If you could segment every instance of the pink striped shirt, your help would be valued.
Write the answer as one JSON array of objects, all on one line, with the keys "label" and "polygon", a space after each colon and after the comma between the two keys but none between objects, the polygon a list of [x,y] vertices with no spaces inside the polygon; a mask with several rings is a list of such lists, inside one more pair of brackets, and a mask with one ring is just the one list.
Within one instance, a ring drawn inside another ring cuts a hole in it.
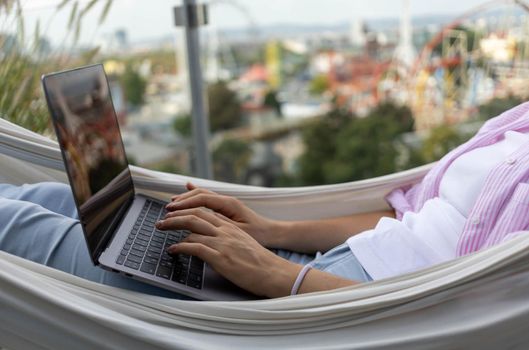
[{"label": "pink striped shirt", "polygon": [[[521,231],[529,229],[529,143],[526,143],[503,162],[499,164],[490,172],[480,193],[470,213],[457,245],[457,256],[462,256],[489,247],[506,240],[517,234]],[[437,163],[423,179],[420,183],[392,191],[386,198],[389,204],[395,209],[399,220],[406,211],[418,212],[427,200],[438,197],[440,182],[447,169],[458,156],[477,148],[487,146],[502,140],[505,132],[511,130],[521,132],[529,132],[529,102],[526,102],[486,122],[479,131],[472,139],[450,152]]]}]

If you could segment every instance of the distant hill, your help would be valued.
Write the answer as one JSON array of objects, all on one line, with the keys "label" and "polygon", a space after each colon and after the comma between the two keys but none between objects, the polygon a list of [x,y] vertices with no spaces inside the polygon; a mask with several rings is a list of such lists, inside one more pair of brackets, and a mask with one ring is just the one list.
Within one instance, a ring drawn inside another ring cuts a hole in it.
[{"label": "distant hill", "polygon": [[[270,24],[253,28],[249,27],[245,28],[228,28],[220,29],[221,40],[232,41],[242,41],[250,39],[255,40],[255,34],[258,34],[261,40],[266,40],[272,38],[284,38],[325,33],[333,33],[344,34],[349,32],[351,23],[345,20],[334,24],[318,24],[310,25],[302,24],[280,23]],[[416,16],[412,18],[412,24],[414,29],[421,29],[431,27],[439,27],[447,24],[456,19],[460,14],[452,14],[428,15]],[[399,18],[385,18],[365,19],[364,23],[371,31],[380,32],[386,32],[398,29],[399,23]],[[174,45],[174,38],[171,34],[162,37],[146,39],[133,42],[133,46],[142,46],[157,47],[169,45]],[[481,14],[480,17],[487,19],[503,17],[501,16],[506,13],[504,9],[493,9]],[[519,18],[524,14],[522,10],[511,7],[507,15]]]}]

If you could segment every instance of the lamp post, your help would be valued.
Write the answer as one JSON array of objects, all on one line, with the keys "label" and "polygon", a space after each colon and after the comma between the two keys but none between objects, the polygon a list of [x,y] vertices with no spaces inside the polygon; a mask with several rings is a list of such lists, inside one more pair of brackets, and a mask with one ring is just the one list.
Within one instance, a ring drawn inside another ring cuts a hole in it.
[{"label": "lamp post", "polygon": [[196,161],[195,163],[197,176],[203,178],[212,179],[211,158],[208,145],[210,136],[208,115],[204,95],[204,84],[200,60],[199,32],[198,31],[199,26],[207,24],[208,20],[208,14],[206,5],[202,4],[196,4],[196,0],[183,0],[182,6],[175,7],[174,12],[175,26],[184,27],[186,40],[189,84],[191,92],[191,103],[193,137]]}]

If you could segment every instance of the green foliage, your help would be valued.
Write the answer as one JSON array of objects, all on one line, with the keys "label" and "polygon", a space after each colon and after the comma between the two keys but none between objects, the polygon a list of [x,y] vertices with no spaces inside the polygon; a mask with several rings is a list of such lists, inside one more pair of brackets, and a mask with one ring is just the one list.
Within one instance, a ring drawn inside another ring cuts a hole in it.
[{"label": "green foliage", "polygon": [[331,161],[337,151],[336,135],[345,127],[351,123],[354,116],[343,109],[335,108],[321,119],[308,126],[303,130],[302,134],[305,150],[299,160],[299,176],[302,183],[307,185],[328,183],[327,176],[325,172],[325,164]]},{"label": "green foliage", "polygon": [[396,171],[396,160],[398,153],[394,145],[395,141],[402,133],[410,131],[413,125],[411,111],[407,108],[385,103],[377,107],[364,118],[355,120],[338,133],[336,137],[337,151],[333,160],[326,165],[327,181],[332,183],[363,179],[392,173]]},{"label": "green foliage", "polygon": [[299,160],[299,173],[302,183],[309,185],[343,182],[362,179],[391,173],[396,170],[396,160],[398,153],[394,145],[395,140],[403,133],[412,130],[413,121],[411,111],[406,107],[401,107],[384,102],[363,118],[358,118],[345,111],[338,109],[331,111],[327,116],[304,130],[303,137],[306,149],[304,153]]},{"label": "green foliage", "polygon": [[522,103],[524,100],[518,97],[511,95],[504,98],[494,98],[486,103],[479,106],[478,113],[478,118],[481,120],[487,120],[491,118],[495,117],[499,115],[505,111]]},{"label": "green foliage", "polygon": [[21,54],[17,53],[13,53],[8,56],[0,59],[0,77],[2,84],[0,92],[0,117],[4,118],[31,130],[38,132],[42,132],[47,129],[49,120],[48,117],[48,112],[43,100],[38,98],[40,91],[40,80],[34,73],[37,68],[35,64]]},{"label": "green foliage", "polygon": [[184,137],[190,137],[192,134],[192,123],[191,116],[189,115],[182,115],[176,117],[173,123],[173,127],[175,131]]},{"label": "green foliage", "polygon": [[[433,129],[420,147],[403,145],[401,141],[403,133],[413,132],[413,120],[411,111],[406,107],[401,107],[388,103],[384,103],[374,108],[365,118],[359,118],[343,110],[335,109],[322,119],[306,127],[303,131],[304,152],[298,161],[299,168],[296,176],[281,178],[278,185],[314,185],[350,181],[374,177],[436,161],[467,140],[472,135],[463,135],[456,126],[443,125]],[[502,99],[494,99],[479,107],[480,119],[487,119],[498,115],[522,102],[520,98],[510,96]],[[403,153],[407,155],[404,164],[397,164],[397,160]]]},{"label": "green foliage", "polygon": [[[0,117],[4,118],[31,130],[42,133],[48,129],[49,123],[48,113],[40,85],[40,77],[43,73],[65,69],[70,65],[64,52],[53,52],[41,29],[41,24],[37,23],[33,35],[26,36],[24,14],[19,1],[0,1],[0,33],[16,32],[16,35],[0,34],[0,80],[1,84],[0,93]],[[92,10],[95,2],[105,2],[105,6],[100,16],[100,22],[104,21],[109,10],[112,0],[91,0],[88,4],[75,0],[63,0],[56,8],[57,13],[71,4],[69,25],[64,30],[66,34],[62,45],[66,46],[67,38],[73,34],[72,45],[75,45],[80,34],[82,21],[85,15]],[[51,60],[57,56],[56,62]]]},{"label": "green foliage", "polygon": [[252,150],[250,144],[243,141],[232,139],[224,139],[213,152],[213,167],[215,178],[230,182],[241,182],[245,171],[252,155]]},{"label": "green foliage", "polygon": [[277,97],[277,91],[273,90],[269,90],[265,95],[263,105],[273,109],[276,111],[277,115],[282,116],[282,113],[281,104]]},{"label": "green foliage", "polygon": [[314,95],[320,95],[327,91],[330,87],[329,80],[327,76],[323,74],[322,74],[313,78],[309,86],[309,92]]},{"label": "green foliage", "polygon": [[282,173],[277,176],[274,180],[272,187],[294,187],[303,186],[304,184],[299,177],[294,174],[288,174]]},{"label": "green foliage", "polygon": [[441,125],[431,130],[429,136],[423,144],[421,151],[424,162],[427,163],[439,160],[450,151],[467,140],[459,134],[455,128],[447,125]]},{"label": "green foliage", "polygon": [[225,82],[219,81],[208,86],[209,118],[212,131],[226,130],[235,127],[240,126],[243,116],[240,103],[235,92],[229,89]]},{"label": "green foliage", "polygon": [[[227,87],[226,83],[222,82],[218,82],[208,86],[209,118],[212,132],[230,129],[241,125],[243,115],[240,103],[235,93]],[[174,129],[183,136],[188,137],[192,136],[192,117],[188,115],[177,116],[173,123]]]},{"label": "green foliage", "polygon": [[172,160],[167,160],[169,161],[162,162],[158,164],[149,166],[151,169],[163,172],[176,174],[185,175],[187,174],[176,164],[176,161]]},{"label": "green foliage", "polygon": [[124,73],[121,75],[120,80],[123,87],[126,100],[133,106],[139,106],[143,104],[144,100],[144,95],[146,87],[146,81],[131,66],[127,65]]}]

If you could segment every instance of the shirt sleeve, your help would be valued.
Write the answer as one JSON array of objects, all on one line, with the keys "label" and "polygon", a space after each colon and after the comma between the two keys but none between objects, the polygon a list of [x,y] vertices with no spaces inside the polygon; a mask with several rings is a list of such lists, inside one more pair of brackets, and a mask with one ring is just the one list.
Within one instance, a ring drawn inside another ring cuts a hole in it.
[{"label": "shirt sleeve", "polygon": [[387,202],[395,211],[397,220],[401,220],[404,213],[410,211],[414,211],[415,203],[417,200],[417,194],[420,189],[422,182],[414,185],[409,185],[404,187],[398,188],[390,192],[385,198]]}]

